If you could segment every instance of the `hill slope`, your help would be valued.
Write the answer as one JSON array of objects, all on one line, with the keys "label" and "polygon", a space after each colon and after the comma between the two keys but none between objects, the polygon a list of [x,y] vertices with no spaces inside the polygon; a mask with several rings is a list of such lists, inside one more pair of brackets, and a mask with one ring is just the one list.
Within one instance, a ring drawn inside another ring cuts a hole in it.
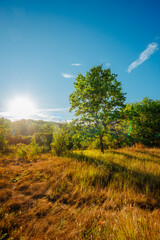
[{"label": "hill slope", "polygon": [[160,239],[160,162],[160,149],[143,149],[127,148],[125,149],[106,151],[104,155],[96,151],[91,151],[77,152],[71,155],[67,158],[59,158],[48,154],[40,155],[33,159],[27,160],[20,160],[16,157],[8,156],[0,156],[0,199],[1,203],[0,212],[0,239],[59,239],[142,239]]}]

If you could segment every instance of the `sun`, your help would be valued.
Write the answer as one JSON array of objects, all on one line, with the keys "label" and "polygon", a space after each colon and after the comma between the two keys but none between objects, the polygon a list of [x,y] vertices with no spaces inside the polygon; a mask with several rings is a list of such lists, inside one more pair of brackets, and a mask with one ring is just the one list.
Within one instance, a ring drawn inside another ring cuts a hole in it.
[{"label": "sun", "polygon": [[18,119],[26,119],[32,117],[33,114],[35,113],[36,109],[34,104],[32,100],[26,97],[17,97],[11,101],[9,105],[9,111],[13,118]]}]

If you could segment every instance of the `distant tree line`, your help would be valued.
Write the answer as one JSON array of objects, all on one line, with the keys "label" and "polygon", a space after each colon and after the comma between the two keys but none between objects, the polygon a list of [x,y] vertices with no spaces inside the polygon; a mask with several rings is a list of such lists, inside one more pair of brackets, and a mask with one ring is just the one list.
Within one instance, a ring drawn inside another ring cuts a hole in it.
[{"label": "distant tree line", "polygon": [[[9,146],[21,144],[29,145],[34,141],[40,147],[42,152],[47,152],[54,150],[59,155],[67,151],[74,149],[100,148],[100,140],[97,134],[97,130],[94,125],[84,124],[76,120],[75,120],[70,123],[58,123],[29,120],[23,120],[12,122],[8,119],[0,118],[0,152],[5,152]],[[108,130],[103,136],[103,145],[104,149],[113,148],[118,148],[126,146],[131,146],[137,143],[141,143],[148,147],[160,147],[160,100],[152,100],[148,98],[145,98],[140,102],[126,104],[126,106],[121,113],[121,117],[108,123]]]}]

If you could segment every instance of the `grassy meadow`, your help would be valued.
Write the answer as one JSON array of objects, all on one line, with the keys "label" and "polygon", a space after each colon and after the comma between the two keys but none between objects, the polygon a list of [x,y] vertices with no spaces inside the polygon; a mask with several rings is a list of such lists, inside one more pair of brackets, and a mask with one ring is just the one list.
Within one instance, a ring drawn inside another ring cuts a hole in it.
[{"label": "grassy meadow", "polygon": [[0,156],[0,239],[8,239],[12,240],[17,239],[25,240],[30,239],[50,239],[61,240],[70,239],[101,240],[110,239],[117,240],[144,239],[142,240],[160,239],[160,149],[152,148],[133,147],[113,150],[106,150],[104,154],[97,150],[75,151],[64,157],[58,157],[51,154],[40,154],[26,159],[20,158],[12,153]]}]

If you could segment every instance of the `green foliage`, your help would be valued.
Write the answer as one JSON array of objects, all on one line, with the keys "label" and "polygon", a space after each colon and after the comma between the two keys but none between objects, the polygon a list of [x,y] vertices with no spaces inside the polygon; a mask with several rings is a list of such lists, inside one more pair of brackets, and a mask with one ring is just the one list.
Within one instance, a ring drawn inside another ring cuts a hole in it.
[{"label": "green foliage", "polygon": [[42,151],[45,152],[49,152],[51,150],[51,146],[50,146],[52,142],[53,138],[53,134],[51,133],[36,133],[33,137],[33,138],[36,143],[37,144],[42,147]]},{"label": "green foliage", "polygon": [[29,155],[32,156],[33,156],[40,153],[41,151],[41,147],[37,144],[35,140],[32,140],[32,141],[29,146]]},{"label": "green foliage", "polygon": [[36,122],[32,120],[27,120],[23,119],[18,121],[13,122],[14,135],[21,135],[25,136],[32,135],[37,131],[37,126]]},{"label": "green foliage", "polygon": [[0,119],[0,151],[1,153],[5,152],[8,142],[8,136],[10,136],[11,132],[11,121],[7,119],[1,118]]},{"label": "green foliage", "polygon": [[54,127],[53,123],[48,122],[50,123],[46,122],[48,123],[44,122],[43,122],[43,124],[39,126],[38,132],[43,133],[48,133],[52,134],[53,132]]},{"label": "green foliage", "polygon": [[41,152],[41,149],[37,143],[33,140],[29,145],[23,144],[22,143],[18,144],[17,145],[17,152],[19,159],[26,160],[30,157],[32,157],[37,154]]},{"label": "green foliage", "polygon": [[153,100],[146,98],[144,98],[141,102],[133,103],[127,105],[125,110],[124,112],[126,116],[127,122],[129,118],[132,125],[132,138],[133,136],[135,142],[141,143],[148,146],[160,146],[160,100]]},{"label": "green foliage", "polygon": [[19,159],[27,160],[28,159],[29,151],[29,146],[21,143],[20,143],[18,144],[17,145],[17,152]]},{"label": "green foliage", "polygon": [[106,148],[118,148],[128,146],[134,145],[132,144],[134,143],[132,137],[130,135],[131,128],[131,124],[130,121],[127,121],[123,119],[120,120],[111,122],[109,125],[109,130],[107,134],[105,136],[105,140]]},{"label": "green foliage", "polygon": [[68,129],[68,133],[70,137],[70,147],[71,145],[73,149],[84,149],[88,148],[88,147],[91,143],[95,137],[93,137],[94,129],[89,126],[90,125],[85,125],[81,124],[81,122],[74,120],[69,124],[67,125]]},{"label": "green foliage", "polygon": [[71,150],[73,146],[71,138],[69,134],[69,132],[67,126],[68,125],[63,125],[62,128],[56,128],[56,129],[53,134],[53,142],[51,144],[51,148],[54,153],[59,156],[65,153],[69,150]]},{"label": "green foliage", "polygon": [[79,119],[80,123],[86,125],[94,126],[94,134],[98,135],[100,138],[101,151],[103,151],[103,143],[102,139],[104,134],[108,131],[108,126],[110,122],[119,117],[120,111],[124,106],[125,96],[122,92],[121,83],[116,80],[117,75],[111,73],[110,69],[103,70],[101,64],[100,66],[94,67],[88,72],[87,71],[86,76],[79,74],[74,84],[75,90],[69,97],[70,102],[71,106],[70,111],[75,110],[75,114]]},{"label": "green foliage", "polygon": [[0,117],[0,126],[2,126],[7,129],[10,130],[12,129],[12,125],[11,121],[2,117],[1,119]]},{"label": "green foliage", "polygon": [[7,142],[8,144],[6,137],[6,129],[0,128],[0,153],[3,153],[5,150],[7,146]]},{"label": "green foliage", "polygon": [[29,120],[21,119],[23,120],[16,121],[12,123],[11,124],[13,128],[13,135],[31,136],[32,136],[37,133],[52,133],[53,131],[53,127],[59,125],[59,123],[49,122],[47,122],[39,120],[40,121],[33,120]]}]

